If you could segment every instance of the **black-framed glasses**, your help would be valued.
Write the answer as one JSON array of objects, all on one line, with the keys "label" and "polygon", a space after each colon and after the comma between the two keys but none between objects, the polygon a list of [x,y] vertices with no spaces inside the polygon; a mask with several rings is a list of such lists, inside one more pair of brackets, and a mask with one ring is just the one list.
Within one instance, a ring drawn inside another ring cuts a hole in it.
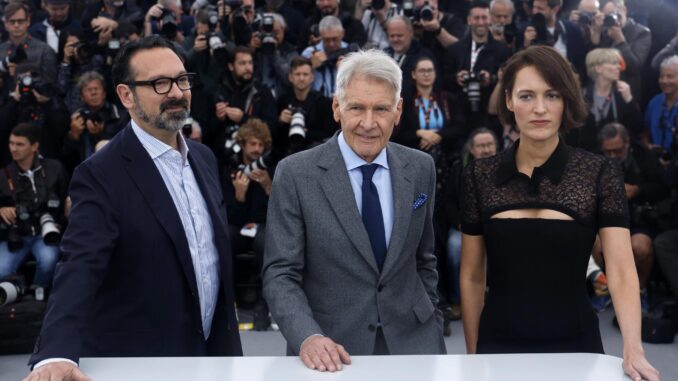
[{"label": "black-framed glasses", "polygon": [[197,73],[185,73],[174,78],[166,77],[161,77],[153,80],[141,81],[135,81],[127,83],[128,86],[151,86],[157,94],[162,95],[166,94],[170,92],[173,84],[176,84],[179,89],[183,91],[190,90],[195,85],[197,78]]}]

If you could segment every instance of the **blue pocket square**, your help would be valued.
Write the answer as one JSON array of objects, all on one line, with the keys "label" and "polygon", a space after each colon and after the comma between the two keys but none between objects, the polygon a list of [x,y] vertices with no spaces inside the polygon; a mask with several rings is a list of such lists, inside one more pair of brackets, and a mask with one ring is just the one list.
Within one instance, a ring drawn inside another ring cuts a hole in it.
[{"label": "blue pocket square", "polygon": [[412,209],[415,210],[419,208],[423,205],[425,204],[428,199],[428,195],[424,194],[425,193],[420,193],[414,201],[412,205]]}]

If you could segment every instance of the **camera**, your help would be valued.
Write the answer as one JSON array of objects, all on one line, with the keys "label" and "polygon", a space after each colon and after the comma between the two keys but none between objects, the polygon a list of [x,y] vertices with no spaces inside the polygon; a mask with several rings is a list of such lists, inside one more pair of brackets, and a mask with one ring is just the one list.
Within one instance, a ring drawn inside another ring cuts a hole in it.
[{"label": "camera", "polygon": [[220,50],[224,50],[226,49],[226,45],[222,39],[219,34],[211,32],[205,35],[205,36],[209,50],[214,53],[215,52]]},{"label": "camera", "polygon": [[580,11],[579,16],[578,24],[583,27],[586,27],[591,25],[595,17],[595,13],[587,12],[581,12]]},{"label": "camera", "polygon": [[317,70],[321,70],[327,66],[331,67],[335,67],[339,59],[344,56],[352,52],[357,52],[360,48],[357,43],[351,43],[348,47],[339,49],[327,54],[327,59],[320,66]]},{"label": "camera", "polygon": [[380,10],[384,9],[385,5],[385,0],[373,0],[371,4],[371,8],[374,10]]},{"label": "camera", "polygon": [[620,26],[620,21],[619,14],[612,12],[613,13],[606,14],[604,17],[603,26],[609,28],[609,27]]},{"label": "camera", "polygon": [[23,277],[18,276],[14,276],[6,279],[0,283],[0,307],[11,304],[17,301],[20,297],[24,295],[26,291],[26,286]]},{"label": "camera", "polygon": [[16,205],[17,219],[15,223],[9,226],[2,224],[2,228],[7,230],[7,238],[8,248],[10,252],[18,252],[24,247],[23,236],[33,233],[33,229],[30,223],[30,214],[26,206],[20,203]]},{"label": "camera", "polygon": [[79,109],[78,111],[81,117],[86,125],[87,121],[92,121],[92,123],[102,123],[103,119],[100,113],[96,111],[93,111],[86,107]]},{"label": "camera", "polygon": [[59,244],[61,236],[61,232],[53,217],[50,213],[46,212],[40,216],[41,235],[45,244],[51,246],[55,246]]},{"label": "camera", "polygon": [[544,15],[540,13],[537,13],[532,16],[531,25],[535,30],[537,35],[535,39],[532,41],[532,45],[547,45],[551,46],[554,42],[552,37],[548,31],[547,27],[547,23],[546,19]]},{"label": "camera", "polygon": [[411,19],[412,21],[414,14],[414,8],[413,1],[411,0],[403,0],[402,4],[403,14],[405,16]]},{"label": "camera", "polygon": [[217,12],[216,6],[212,5],[208,5],[207,9],[208,21],[208,27],[210,32],[212,33],[215,31],[219,21],[218,10]]},{"label": "camera", "polygon": [[28,57],[26,52],[23,46],[19,45],[12,53],[6,56],[4,60],[0,62],[0,68],[4,71],[8,71],[9,63],[16,64],[20,64],[26,61]]},{"label": "camera", "polygon": [[257,14],[255,18],[252,23],[252,30],[257,33],[262,43],[261,47],[263,51],[270,52],[275,50],[277,42],[273,33],[274,25],[274,20],[273,16],[269,15],[265,15]]},{"label": "camera", "polygon": [[260,170],[264,170],[273,164],[272,159],[268,156],[263,156],[253,161],[247,165],[241,164],[238,168],[243,174],[249,177],[253,171],[260,169]]},{"label": "camera", "polygon": [[427,0],[421,7],[414,9],[413,16],[413,21],[416,22],[425,21],[429,21],[433,20],[434,16],[434,11],[432,7]]},{"label": "camera", "polygon": [[43,80],[40,76],[30,72],[17,74],[17,81],[19,84],[19,91],[22,102],[29,102],[35,99],[31,91],[34,90],[38,93],[44,96],[49,97],[53,96],[55,93],[53,86],[48,82]]},{"label": "camera", "polygon": [[315,38],[319,38],[320,36],[319,28],[319,24],[316,23],[311,26],[310,31],[311,35]]},{"label": "camera", "polygon": [[161,16],[157,18],[159,22],[161,28],[160,33],[161,36],[167,39],[172,40],[176,37],[178,29],[176,18],[176,14],[172,11],[168,9],[163,8]]},{"label": "camera", "polygon": [[288,108],[292,114],[289,131],[288,137],[291,138],[297,136],[305,139],[306,135],[305,128],[305,117],[306,113],[304,109],[300,107],[292,107],[291,104]]},{"label": "camera", "polygon": [[470,72],[463,76],[463,83],[464,85],[463,90],[467,95],[469,101],[471,105],[471,111],[475,113],[480,111],[481,89],[481,82],[485,79],[483,74],[478,73],[474,72]]},{"label": "camera", "polygon": [[94,50],[91,45],[85,42],[81,41],[73,46],[74,48],[75,55],[77,59],[81,64],[85,64],[90,62],[94,54]]}]

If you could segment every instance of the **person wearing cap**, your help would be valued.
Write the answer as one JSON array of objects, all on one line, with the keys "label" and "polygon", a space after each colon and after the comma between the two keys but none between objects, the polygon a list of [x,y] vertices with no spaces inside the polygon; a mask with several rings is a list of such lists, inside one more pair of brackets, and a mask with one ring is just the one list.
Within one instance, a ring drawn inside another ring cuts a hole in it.
[{"label": "person wearing cap", "polygon": [[44,0],[44,9],[48,16],[40,22],[33,24],[29,30],[29,34],[36,39],[46,43],[57,55],[59,52],[59,38],[63,30],[67,29],[73,31],[77,31],[81,30],[80,24],[70,13],[70,6],[71,0]]}]

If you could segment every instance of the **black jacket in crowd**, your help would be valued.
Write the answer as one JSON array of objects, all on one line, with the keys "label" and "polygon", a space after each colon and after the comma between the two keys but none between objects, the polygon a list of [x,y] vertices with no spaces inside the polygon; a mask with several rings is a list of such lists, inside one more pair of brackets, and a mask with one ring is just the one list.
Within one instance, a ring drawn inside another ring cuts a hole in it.
[{"label": "black jacket in crowd", "polygon": [[[423,57],[428,57],[433,61],[436,69],[436,83],[440,82],[441,75],[439,62],[430,50],[418,41],[413,39],[409,48],[405,54],[400,57],[397,61],[402,71],[402,88],[405,89],[409,88],[414,85],[411,73],[415,68],[418,60]],[[395,53],[392,47],[389,47],[384,50],[390,56],[395,58]]]},{"label": "black jacket in crowd", "polygon": [[647,214],[647,210],[643,211],[644,205],[654,205],[658,202],[666,197],[668,193],[664,179],[664,170],[656,154],[640,144],[632,143],[627,157],[622,164],[624,175],[624,182],[630,184],[639,186],[639,195],[634,199],[629,201],[629,210],[631,218],[631,227],[652,225],[656,223],[656,218]]},{"label": "black jacket in crowd", "polygon": [[[354,18],[352,16],[349,12],[342,12],[341,9],[338,18],[341,20],[345,33],[343,40],[344,41],[350,44],[355,43],[361,46],[364,45],[367,40],[367,34],[361,21]],[[300,35],[298,42],[298,50],[301,51],[309,45],[309,38],[311,35],[311,30],[313,26],[319,24],[321,20],[325,15],[322,14],[316,6],[312,15],[306,19],[303,30]]]}]

